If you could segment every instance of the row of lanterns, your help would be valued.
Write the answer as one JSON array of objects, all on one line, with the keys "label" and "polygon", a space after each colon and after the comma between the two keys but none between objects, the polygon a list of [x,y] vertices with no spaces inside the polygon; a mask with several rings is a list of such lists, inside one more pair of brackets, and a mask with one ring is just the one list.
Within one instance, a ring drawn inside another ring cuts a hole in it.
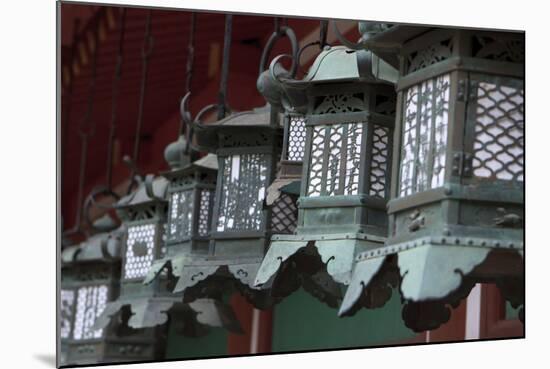
[{"label": "row of lanterns", "polygon": [[[361,42],[352,44],[336,32],[346,46],[325,46],[303,79],[294,79],[298,58],[296,37],[289,27],[281,27],[265,49],[258,86],[268,102],[264,107],[229,115],[211,124],[201,123],[202,113],[192,121],[187,108],[188,95],[182,102],[182,115],[193,135],[181,136],[166,148],[165,157],[171,169],[158,177],[147,176],[133,193],[119,200],[116,207],[124,224],[92,237],[80,246],[66,249],[63,257],[67,266],[79,262],[78,277],[69,276],[61,296],[67,316],[60,331],[67,340],[68,362],[154,359],[169,320],[188,335],[201,334],[206,326],[224,327],[235,332],[241,330],[231,309],[223,302],[232,291],[240,292],[257,309],[269,308],[300,287],[338,311],[339,316],[351,316],[362,308],[381,308],[397,287],[402,294],[404,324],[417,332],[436,328],[450,318],[450,308],[466,297],[475,283],[496,283],[513,306],[523,305],[523,266],[524,96],[523,89],[524,37],[510,33],[360,23]],[[277,56],[266,70],[265,60],[276,38],[287,35],[293,46],[291,71],[284,69]],[[196,149],[208,154],[196,160]]]}]

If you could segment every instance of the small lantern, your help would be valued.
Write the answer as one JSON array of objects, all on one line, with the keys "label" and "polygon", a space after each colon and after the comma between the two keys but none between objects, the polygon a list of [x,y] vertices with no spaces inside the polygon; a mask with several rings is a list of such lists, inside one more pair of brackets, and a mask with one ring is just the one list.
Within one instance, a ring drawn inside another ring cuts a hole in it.
[{"label": "small lantern", "polygon": [[[147,286],[143,283],[154,261],[164,257],[166,249],[164,245],[167,204],[165,199],[169,181],[162,177],[147,176],[145,181],[141,182],[136,191],[121,199],[117,204],[117,210],[127,229],[124,240],[121,277],[121,292],[118,299],[109,303],[94,326],[101,328],[109,324],[112,318],[122,313],[127,317],[125,324],[129,329],[124,334],[139,336],[145,346],[150,349],[135,354],[143,359],[162,359],[168,319],[172,317],[172,322],[184,326],[177,329],[184,334],[193,335],[206,333],[202,326],[194,327],[196,315],[204,310],[208,311],[200,319],[217,318],[211,311],[210,303],[198,302],[192,306],[182,302],[182,296],[172,294],[173,280],[166,272]],[[217,320],[213,325],[218,325]]]},{"label": "small lantern", "polygon": [[385,239],[387,223],[385,207],[389,192],[390,172],[390,156],[392,144],[395,102],[394,85],[390,82],[377,77],[371,52],[351,50],[341,46],[325,48],[316,59],[306,77],[300,81],[277,76],[276,71],[272,73],[279,82],[285,96],[296,109],[305,112],[306,139],[303,160],[302,184],[300,193],[298,225],[294,235],[273,235],[270,248],[257,275],[255,283],[263,287],[291,265],[295,265],[301,273],[310,276],[324,291],[315,295],[331,306],[336,307],[341,298],[340,286],[349,284],[354,257],[358,252],[381,246]]},{"label": "small lantern", "polygon": [[112,232],[104,232],[93,235],[80,244],[68,247],[64,249],[61,256],[62,268],[62,274],[60,297],[60,315],[61,365],[83,365],[119,361],[113,348],[118,345],[127,345],[124,339],[116,336],[116,321],[101,329],[94,329],[94,325],[98,317],[103,311],[108,303],[117,297],[119,293],[120,263],[120,247],[123,230],[120,228]]},{"label": "small lantern", "polygon": [[[207,254],[195,252],[192,258],[183,263],[180,278],[173,292],[184,292],[186,302],[203,296],[213,289],[222,290],[236,288],[254,305],[262,309],[273,303],[267,294],[253,286],[253,279],[264,255],[275,220],[270,209],[264,207],[267,187],[274,180],[276,164],[280,156],[282,136],[281,115],[267,104],[265,107],[233,114],[215,123],[206,125],[196,124],[197,145],[202,149],[216,153],[218,160],[218,174],[212,218],[209,247]],[[186,110],[183,101],[181,109]]]},{"label": "small lantern", "polygon": [[[191,163],[185,138],[181,136],[177,141],[168,145],[165,151],[165,158],[172,170],[162,174],[169,182],[167,192],[169,204],[165,244],[165,256],[154,261],[143,283],[148,284],[159,278],[163,277],[162,273],[166,272],[173,277],[172,288],[180,277],[186,263],[195,256],[204,256],[208,254],[211,217],[214,201],[218,162],[215,155],[209,154]],[[233,312],[232,308],[222,301],[223,296],[215,292],[207,298],[199,299],[189,303],[190,308],[197,313],[196,317],[199,322],[206,325],[225,328],[236,333],[242,333],[240,325]],[[180,292],[171,294],[182,300],[183,296]]]},{"label": "small lantern", "polygon": [[524,35],[517,33],[402,26],[395,26],[372,38],[372,46],[398,45],[400,56],[395,144],[393,153],[392,196],[388,204],[389,222],[389,237],[385,249],[378,253],[364,253],[360,257],[340,314],[348,313],[385,260],[386,255],[396,254],[401,277],[401,292],[406,304],[402,313],[406,324],[417,331],[435,328],[450,318],[449,305],[456,306],[476,282],[497,283],[505,296],[516,306],[523,303],[523,290],[524,148]]}]

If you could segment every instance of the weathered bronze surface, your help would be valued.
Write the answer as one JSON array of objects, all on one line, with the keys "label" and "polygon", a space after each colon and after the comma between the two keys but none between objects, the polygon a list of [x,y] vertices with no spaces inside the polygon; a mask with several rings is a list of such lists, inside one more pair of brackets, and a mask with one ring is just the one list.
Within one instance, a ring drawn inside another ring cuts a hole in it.
[{"label": "weathered bronze surface", "polygon": [[515,307],[523,304],[523,286],[524,152],[523,82],[524,38],[522,34],[460,30],[445,30],[426,27],[411,33],[408,26],[396,26],[374,37],[372,47],[388,44],[399,45],[400,75],[397,84],[398,100],[394,143],[391,199],[388,204],[389,236],[384,249],[379,253],[365,252],[358,257],[351,284],[340,310],[340,315],[351,315],[358,307],[362,289],[383,272],[384,258],[396,256],[400,277],[400,289],[406,304],[402,314],[406,324],[416,331],[436,328],[450,318],[449,307],[466,297],[474,283],[496,283]]}]

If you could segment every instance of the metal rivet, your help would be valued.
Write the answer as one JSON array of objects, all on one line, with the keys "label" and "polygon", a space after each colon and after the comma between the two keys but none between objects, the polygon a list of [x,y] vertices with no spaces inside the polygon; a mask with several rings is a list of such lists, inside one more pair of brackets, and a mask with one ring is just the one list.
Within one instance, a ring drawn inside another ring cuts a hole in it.
[{"label": "metal rivet", "polygon": [[442,244],[445,244],[446,243],[446,239],[444,238],[442,238],[441,241]]},{"label": "metal rivet", "polygon": [[494,246],[496,247],[500,247],[500,242],[496,241],[495,240]]},{"label": "metal rivet", "polygon": [[460,244],[460,239],[459,238],[455,238],[455,244],[458,244],[456,245]]},{"label": "metal rivet", "polygon": [[474,241],[473,243],[473,240],[470,239],[467,241],[468,245],[473,245]]},{"label": "metal rivet", "polygon": [[487,245],[486,241],[482,241],[481,244],[481,246],[486,246]]}]

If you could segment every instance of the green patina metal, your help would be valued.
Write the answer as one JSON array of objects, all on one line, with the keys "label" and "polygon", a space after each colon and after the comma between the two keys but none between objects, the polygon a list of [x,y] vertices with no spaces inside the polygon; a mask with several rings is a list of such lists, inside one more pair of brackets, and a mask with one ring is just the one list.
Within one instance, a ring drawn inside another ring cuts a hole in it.
[{"label": "green patina metal", "polygon": [[[113,346],[122,346],[128,344],[128,340],[117,336],[118,328],[118,322],[114,321],[97,331],[94,326],[95,317],[103,310],[108,302],[117,298],[120,289],[121,245],[124,229],[121,227],[113,231],[94,234],[80,244],[69,246],[64,249],[61,256],[62,277],[61,284],[60,320],[61,328],[60,333],[62,352],[61,365],[81,365],[121,361],[126,360],[111,354]],[[106,224],[106,217],[96,221],[94,225]],[[109,228],[112,229],[116,226],[111,219]]]},{"label": "green patina metal", "polygon": [[[373,53],[365,51],[356,51],[341,46],[327,47],[319,54],[304,80],[294,80],[281,75],[272,67],[271,73],[275,86],[282,90],[283,105],[293,112],[302,114],[306,131],[302,159],[301,189],[298,204],[299,212],[295,234],[273,236],[269,250],[256,277],[255,283],[277,294],[277,289],[288,288],[277,281],[285,280],[284,273],[295,272],[302,281],[313,275],[325,275],[324,281],[330,280],[332,284],[343,285],[349,284],[355,256],[358,252],[382,247],[386,236],[387,220],[385,209],[386,200],[389,194],[390,170],[389,166],[393,132],[395,101],[393,82],[378,78],[380,69],[391,69],[387,63],[380,63],[379,58],[373,65]],[[322,301],[333,307],[338,307],[342,297],[341,289],[332,288],[316,297],[323,296]]]},{"label": "green patina metal", "polygon": [[271,210],[264,207],[267,187],[275,177],[275,166],[280,156],[282,132],[282,116],[270,105],[250,111],[234,113],[216,123],[205,125],[195,122],[196,146],[217,155],[218,161],[218,174],[209,237],[209,245],[207,249],[196,250],[172,263],[180,276],[173,292],[183,293],[185,301],[193,301],[198,298],[214,295],[230,290],[238,290],[257,307],[262,308],[272,305],[273,300],[268,294],[253,286],[253,279],[264,255],[274,224]]},{"label": "green patina metal", "polygon": [[[154,261],[142,284],[148,285],[163,277],[161,272],[167,272],[171,280],[171,289],[177,286],[178,280],[184,276],[185,266],[196,258],[201,258],[208,254],[208,247],[218,161],[215,155],[209,154],[191,163],[189,159],[192,153],[188,152],[188,143],[182,135],[177,141],[167,146],[164,157],[172,169],[162,174],[169,182],[167,193],[169,200],[168,218],[164,244],[165,248],[164,256]],[[222,296],[214,291],[208,298],[200,299],[179,308],[183,311],[190,310],[194,312],[199,323],[214,327],[223,327],[240,334],[241,328],[230,306],[222,302]],[[169,299],[173,299],[179,302],[183,301],[183,294],[176,291],[170,295]]]},{"label": "green patina metal", "polygon": [[523,285],[524,157],[523,77],[524,59],[524,35],[515,33],[440,29],[426,27],[396,26],[374,37],[371,45],[399,45],[400,75],[397,85],[398,95],[395,142],[393,158],[391,199],[388,204],[389,234],[385,249],[379,255],[367,252],[359,256],[350,287],[340,310],[340,315],[349,315],[361,305],[359,290],[384,271],[382,259],[397,255],[402,295],[406,302],[403,315],[408,326],[418,331],[435,328],[449,319],[448,305],[453,305],[466,296],[475,282],[497,283],[506,297],[517,305],[523,304],[523,288],[507,288],[506,284]]},{"label": "green patina metal", "polygon": [[[170,269],[159,270],[158,265],[167,263],[168,247],[166,240],[170,238],[166,229],[168,203],[166,197],[169,192],[169,182],[166,178],[147,176],[133,193],[121,199],[115,206],[126,228],[124,239],[120,288],[120,297],[109,303],[94,325],[98,329],[107,325],[113,320],[122,317],[122,322],[126,330],[121,332],[145,343],[149,348],[133,354],[142,360],[161,359],[164,353],[167,323],[170,319],[188,325],[179,330],[183,334],[206,334],[203,324],[217,326],[224,320],[215,314],[221,311],[207,305],[217,306],[212,300],[203,301],[192,306],[183,302],[183,295],[171,294],[176,281],[170,273]],[[159,274],[148,277],[152,265]],[[235,316],[228,316],[228,321]],[[143,283],[147,279],[148,284]]]}]

